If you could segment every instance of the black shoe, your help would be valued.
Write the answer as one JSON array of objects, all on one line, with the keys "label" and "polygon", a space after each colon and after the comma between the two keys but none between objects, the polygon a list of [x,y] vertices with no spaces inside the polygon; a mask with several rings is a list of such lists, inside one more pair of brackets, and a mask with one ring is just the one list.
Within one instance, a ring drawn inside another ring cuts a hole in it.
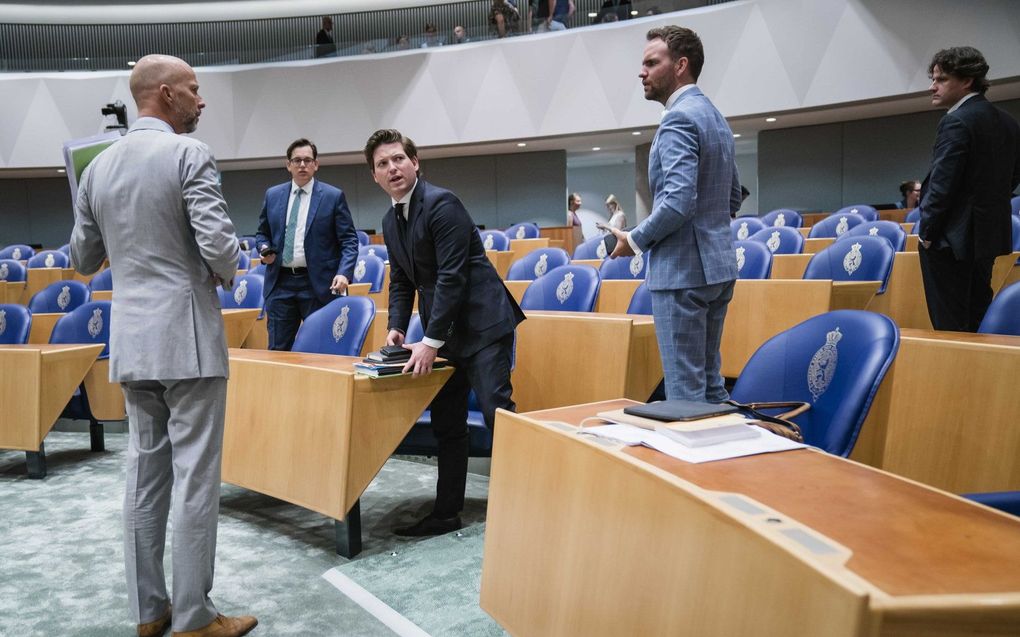
[{"label": "black shoe", "polygon": [[462,528],[462,522],[459,516],[455,516],[451,518],[438,518],[430,514],[412,525],[404,527],[395,528],[393,532],[395,535],[407,537],[414,537],[442,535]]}]

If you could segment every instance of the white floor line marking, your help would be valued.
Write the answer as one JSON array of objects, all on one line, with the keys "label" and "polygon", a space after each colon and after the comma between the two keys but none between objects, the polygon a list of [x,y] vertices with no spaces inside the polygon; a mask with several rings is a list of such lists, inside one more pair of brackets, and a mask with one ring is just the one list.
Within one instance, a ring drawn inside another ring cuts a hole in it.
[{"label": "white floor line marking", "polygon": [[376,618],[400,637],[430,637],[430,635],[408,619],[380,600],[348,577],[344,575],[334,568],[324,573],[322,577],[341,592]]}]

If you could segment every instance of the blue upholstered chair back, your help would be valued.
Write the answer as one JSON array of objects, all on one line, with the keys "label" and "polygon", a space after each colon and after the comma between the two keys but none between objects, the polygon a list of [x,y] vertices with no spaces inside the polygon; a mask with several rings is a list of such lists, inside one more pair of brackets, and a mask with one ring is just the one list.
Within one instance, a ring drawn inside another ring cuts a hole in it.
[{"label": "blue upholstered chair back", "polygon": [[1020,516],[1020,491],[1004,491],[998,492],[963,494],[963,497],[984,505],[1015,516]]},{"label": "blue upholstered chair back", "polygon": [[510,240],[504,232],[497,230],[483,230],[479,232],[483,246],[486,250],[509,251]]},{"label": "blue upholstered chair back", "polygon": [[1011,199],[1011,208],[1014,215],[1020,215],[1020,196],[1016,196]]},{"label": "blue upholstered chair back", "polygon": [[13,259],[0,259],[0,281],[13,282],[22,282],[26,280],[27,273],[25,266],[18,261]]},{"label": "blue upholstered chair back", "polygon": [[523,310],[555,310],[593,312],[601,281],[598,271],[594,267],[583,265],[564,265],[552,269],[545,275],[534,280],[525,291],[520,305]]},{"label": "blue upholstered chair back", "polygon": [[251,235],[243,235],[238,237],[239,243],[242,251],[249,252],[256,247],[256,237]]},{"label": "blue upholstered chair back", "polygon": [[58,248],[58,251],[64,254],[69,258],[70,256],[70,248],[69,244],[64,244]]},{"label": "blue upholstered chair back", "polygon": [[0,259],[26,260],[30,258],[35,254],[34,249],[27,245],[23,244],[12,244],[0,250]]},{"label": "blue upholstered chair back", "polygon": [[1012,228],[1012,251],[1020,251],[1020,216],[1011,216]]},{"label": "blue upholstered chair back", "polygon": [[307,317],[300,327],[291,351],[349,356],[356,356],[360,354],[370,326],[375,316],[375,304],[370,298],[363,296],[348,296],[337,298]]},{"label": "blue upholstered chair back", "polygon": [[892,320],[880,314],[857,310],[838,310],[813,317],[769,339],[753,354],[740,375],[732,392],[732,399],[744,403],[778,401],[802,401],[811,404],[810,409],[794,419],[802,429],[806,442],[830,453],[846,457],[851,452],[878,388],[897,352],[900,332]]},{"label": "blue upholstered chair back", "polygon": [[256,275],[264,278],[267,266],[261,262],[260,264],[248,270],[247,275]]},{"label": "blue upholstered chair back", "polygon": [[24,306],[12,304],[0,304],[0,344],[7,345],[27,344],[31,326],[31,312]]},{"label": "blue upholstered chair back", "polygon": [[879,221],[865,222],[858,225],[839,237],[838,241],[848,241],[851,237],[870,236],[876,236],[881,237],[887,240],[896,252],[903,251],[905,247],[907,234],[899,224],[891,221]]},{"label": "blue upholstered chair back", "polygon": [[629,257],[608,258],[603,261],[599,269],[600,278],[604,280],[608,279],[617,280],[645,279],[647,264],[647,255],[643,254]]},{"label": "blue upholstered chair back", "polygon": [[54,326],[49,343],[54,344],[101,344],[105,346],[99,357],[100,359],[109,357],[109,346],[110,338],[109,333],[111,317],[111,301],[93,301],[81,305],[58,319]]},{"label": "blue upholstered chair back", "polygon": [[875,221],[879,220],[879,216],[877,210],[872,206],[860,204],[856,204],[843,207],[833,214],[855,214],[861,216],[866,221]]},{"label": "blue upholstered chair back", "polygon": [[999,334],[1020,336],[1020,282],[1016,282],[1000,290],[993,299],[978,329],[979,333]]},{"label": "blue upholstered chair back", "polygon": [[604,236],[599,236],[588,240],[576,246],[573,256],[574,260],[604,259],[608,256],[605,249]]},{"label": "blue upholstered chair back", "polygon": [[63,280],[51,284],[34,295],[30,300],[28,307],[32,313],[67,313],[88,302],[91,296],[88,288],[84,283],[74,280]]},{"label": "blue upholstered chair back", "polygon": [[69,267],[69,257],[58,250],[45,250],[37,253],[27,260],[27,265],[29,269],[38,268],[65,268]]},{"label": "blue upholstered chair back", "polygon": [[235,278],[233,289],[228,291],[220,287],[217,289],[222,309],[264,309],[264,297],[263,293],[264,277],[252,274],[246,274]]},{"label": "blue upholstered chair back", "polygon": [[802,227],[803,219],[799,213],[791,209],[780,208],[772,211],[762,216],[761,221],[765,227],[784,227],[798,228]]},{"label": "blue upholstered chair back", "polygon": [[650,292],[645,282],[642,282],[635,290],[633,294],[627,310],[627,314],[652,315],[651,297]]},{"label": "blue upholstered chair back", "polygon": [[107,268],[95,274],[90,281],[88,286],[91,291],[113,291],[112,268]]},{"label": "blue upholstered chair back", "polygon": [[830,279],[836,281],[882,281],[876,294],[881,294],[885,291],[895,258],[895,253],[888,241],[881,237],[863,235],[836,241],[828,247],[812,256],[805,270],[803,279]]},{"label": "blue upholstered chair back", "polygon": [[538,224],[527,222],[512,225],[506,229],[505,233],[508,238],[512,240],[517,239],[529,239],[538,238],[540,234]]},{"label": "blue upholstered chair back", "polygon": [[357,238],[358,236],[359,246],[366,246],[370,244],[370,239],[369,235],[365,232],[361,230],[356,230]]},{"label": "blue upholstered chair back", "polygon": [[239,253],[239,259],[237,267],[238,271],[239,270],[247,271],[250,267],[250,263],[251,259],[250,255],[246,251],[242,250]]},{"label": "blue upholstered chair back", "polygon": [[731,239],[735,241],[741,241],[746,240],[755,233],[766,226],[759,217],[747,216],[734,218],[730,223],[731,235]]},{"label": "blue upholstered chair back", "polygon": [[383,260],[384,262],[389,261],[388,254],[388,250],[384,244],[370,244],[372,245],[361,246],[359,249],[359,257],[366,254],[375,256]]},{"label": "blue upholstered chair back", "polygon": [[909,211],[905,218],[904,223],[917,223],[920,219],[920,214],[921,212],[920,208],[916,207]]},{"label": "blue upholstered chair back", "polygon": [[766,246],[772,254],[802,254],[805,239],[798,229],[786,226],[784,227],[766,227],[752,235],[748,240],[759,242]]},{"label": "blue upholstered chair back", "polygon": [[380,257],[367,254],[363,254],[358,257],[353,275],[354,279],[353,283],[371,283],[370,292],[374,293],[381,292],[385,275],[385,263]]},{"label": "blue upholstered chair back", "polygon": [[560,248],[540,248],[529,253],[511,263],[505,280],[535,280],[555,268],[570,263],[570,258],[566,251]]},{"label": "blue upholstered chair back", "polygon": [[734,241],[735,253],[738,270],[738,279],[769,279],[772,265],[772,254],[765,245],[758,241]]},{"label": "blue upholstered chair back", "polygon": [[841,236],[852,228],[866,221],[860,215],[846,214],[832,214],[812,226],[809,233],[809,238],[835,238]]}]

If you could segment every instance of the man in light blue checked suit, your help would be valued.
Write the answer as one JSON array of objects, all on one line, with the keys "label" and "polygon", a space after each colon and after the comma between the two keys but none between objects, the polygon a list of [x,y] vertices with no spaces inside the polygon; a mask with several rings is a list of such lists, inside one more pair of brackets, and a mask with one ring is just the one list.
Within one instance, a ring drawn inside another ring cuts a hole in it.
[{"label": "man in light blue checked suit", "polygon": [[730,214],[741,207],[741,191],[735,164],[732,132],[721,114],[695,84],[704,63],[704,50],[698,34],[683,27],[670,26],[649,30],[640,73],[646,99],[662,102],[665,108],[658,131],[652,143],[649,158],[649,183],[654,196],[651,214],[631,232],[610,228],[618,240],[613,257],[649,252],[646,282],[651,294],[657,337],[664,370],[667,399],[721,402],[728,398],[720,371],[720,341],[727,308],[738,272],[729,230]]}]

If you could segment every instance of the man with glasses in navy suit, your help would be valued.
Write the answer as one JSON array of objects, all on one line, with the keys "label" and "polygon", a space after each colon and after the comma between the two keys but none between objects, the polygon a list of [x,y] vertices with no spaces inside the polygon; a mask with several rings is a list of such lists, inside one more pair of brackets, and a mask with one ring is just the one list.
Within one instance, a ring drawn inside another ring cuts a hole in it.
[{"label": "man with glasses in navy suit", "polygon": [[302,320],[328,303],[334,295],[344,294],[351,280],[358,255],[359,244],[352,217],[343,191],[313,178],[318,168],[316,145],[303,137],[291,143],[287,150],[287,169],[293,177],[292,181],[267,189],[255,240],[266,269],[264,290],[270,350],[290,350]]}]

